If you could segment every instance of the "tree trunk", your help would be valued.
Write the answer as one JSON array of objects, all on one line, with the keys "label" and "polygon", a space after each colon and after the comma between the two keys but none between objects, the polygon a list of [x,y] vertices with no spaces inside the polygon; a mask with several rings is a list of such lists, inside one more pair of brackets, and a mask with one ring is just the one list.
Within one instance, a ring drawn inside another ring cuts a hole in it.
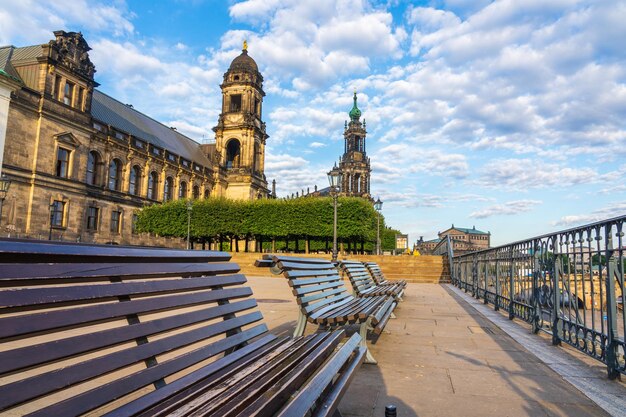
[{"label": "tree trunk", "polygon": [[272,243],[271,250],[272,248],[272,253],[275,253],[276,251],[276,242],[275,238],[272,239]]},{"label": "tree trunk", "polygon": [[309,254],[310,250],[310,241],[308,237],[308,235],[305,239],[305,254]]}]

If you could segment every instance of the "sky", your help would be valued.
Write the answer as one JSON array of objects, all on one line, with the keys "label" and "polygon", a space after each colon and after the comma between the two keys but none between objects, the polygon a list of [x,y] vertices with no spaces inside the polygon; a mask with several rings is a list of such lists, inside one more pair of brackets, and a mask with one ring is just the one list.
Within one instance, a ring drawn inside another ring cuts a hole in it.
[{"label": "sky", "polygon": [[49,42],[53,30],[81,31],[89,44],[100,90],[200,142],[213,139],[221,102],[220,82],[231,61],[240,53],[244,38],[265,79],[263,117],[267,124],[266,173],[269,182],[275,178],[279,197],[329,184],[326,175],[343,152],[343,129],[355,88],[368,131],[366,150],[372,164],[371,193],[381,199],[387,224],[410,234],[411,243],[421,236],[429,240],[452,224],[491,232],[493,246],[608,218],[626,213],[626,1],[608,0],[435,0],[431,1],[301,0],[258,0],[236,1],[198,0],[148,1],[52,0],[0,1],[0,45],[23,46]]}]

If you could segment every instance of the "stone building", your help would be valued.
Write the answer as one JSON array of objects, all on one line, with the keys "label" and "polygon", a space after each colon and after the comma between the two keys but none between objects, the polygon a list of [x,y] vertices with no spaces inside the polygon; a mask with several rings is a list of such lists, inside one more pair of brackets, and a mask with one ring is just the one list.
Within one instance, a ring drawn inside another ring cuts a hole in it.
[{"label": "stone building", "polygon": [[0,218],[0,233],[4,236],[10,231],[13,235],[93,242],[149,244],[151,238],[134,234],[135,211],[146,205],[177,199],[197,199],[222,196],[239,199],[251,199],[269,196],[264,171],[265,125],[262,121],[263,79],[254,60],[248,56],[246,46],[224,75],[222,112],[215,129],[215,144],[202,145],[171,128],[97,90],[98,84],[94,79],[95,68],[89,57],[89,46],[80,33],[55,31],[55,39],[45,44],[23,47],[0,47],[0,75],[9,74],[14,87],[10,97],[7,116],[0,124],[6,123],[2,170],[12,181]]},{"label": "stone building", "polygon": [[[353,106],[349,113],[350,122],[346,121],[344,128],[344,154],[340,157],[338,167],[335,163],[333,170],[339,170],[342,175],[341,189],[339,195],[343,196],[360,197],[365,198],[373,202],[370,192],[370,177],[371,171],[370,160],[366,152],[366,137],[367,133],[365,120],[361,121],[361,112],[357,105],[357,94],[355,90],[353,98]],[[308,188],[306,194],[302,190],[302,196],[320,196],[328,195],[330,191],[330,187],[328,187],[318,190],[316,185],[312,193]]]},{"label": "stone building", "polygon": [[490,248],[490,232],[486,232],[477,230],[474,225],[471,229],[467,228],[455,227],[453,223],[450,228],[438,233],[438,238],[424,241],[422,237],[418,240],[414,246],[421,254],[430,254],[437,253],[439,248],[447,241],[446,236],[450,237],[453,249],[457,254]]}]

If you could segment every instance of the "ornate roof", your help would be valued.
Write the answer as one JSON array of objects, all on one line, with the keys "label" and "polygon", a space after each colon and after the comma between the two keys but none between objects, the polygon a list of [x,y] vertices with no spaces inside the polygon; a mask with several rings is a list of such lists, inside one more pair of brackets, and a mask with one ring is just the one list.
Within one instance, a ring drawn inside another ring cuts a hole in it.
[{"label": "ornate roof", "polygon": [[349,113],[351,120],[356,121],[360,119],[361,113],[357,106],[357,96],[356,91],[354,92],[353,101],[354,101],[353,106]]},{"label": "ornate roof", "polygon": [[245,40],[241,54],[233,60],[229,68],[229,71],[234,70],[244,70],[248,69],[249,70],[258,71],[258,67],[254,59],[249,56],[247,50],[247,43]]}]

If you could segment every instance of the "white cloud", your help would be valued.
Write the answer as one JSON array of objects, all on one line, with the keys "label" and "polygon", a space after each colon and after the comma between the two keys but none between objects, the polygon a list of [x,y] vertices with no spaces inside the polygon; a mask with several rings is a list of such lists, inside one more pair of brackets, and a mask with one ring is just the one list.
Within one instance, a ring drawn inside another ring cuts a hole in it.
[{"label": "white cloud", "polygon": [[626,202],[616,202],[605,207],[595,210],[590,213],[563,216],[558,220],[552,223],[553,226],[564,226],[566,227],[582,225],[607,219],[619,216],[623,216],[626,215]]},{"label": "white cloud", "polygon": [[475,182],[483,187],[519,190],[526,190],[536,188],[558,187],[560,188],[593,183],[607,183],[621,180],[624,170],[618,170],[605,173],[601,173],[591,167],[569,167],[539,160],[523,159],[499,159],[485,164],[481,171],[480,178]]},{"label": "white cloud", "polygon": [[318,142],[312,142],[309,146],[313,148],[320,148],[328,146],[324,143]]},{"label": "white cloud", "polygon": [[134,27],[131,21],[134,17],[133,13],[129,12],[124,2],[108,2],[77,0],[60,0],[56,1],[48,0],[21,0],[17,1],[4,2],[0,9],[0,45],[11,44],[34,44],[41,43],[41,39],[48,39],[54,30],[66,30],[71,31],[73,27],[79,26],[94,32],[110,33],[117,37],[134,33]]},{"label": "white cloud", "polygon": [[501,204],[492,205],[477,211],[472,212],[468,217],[482,219],[494,216],[505,215],[515,215],[521,213],[530,211],[542,203],[542,201],[536,200],[517,200],[515,201],[511,201]]}]

